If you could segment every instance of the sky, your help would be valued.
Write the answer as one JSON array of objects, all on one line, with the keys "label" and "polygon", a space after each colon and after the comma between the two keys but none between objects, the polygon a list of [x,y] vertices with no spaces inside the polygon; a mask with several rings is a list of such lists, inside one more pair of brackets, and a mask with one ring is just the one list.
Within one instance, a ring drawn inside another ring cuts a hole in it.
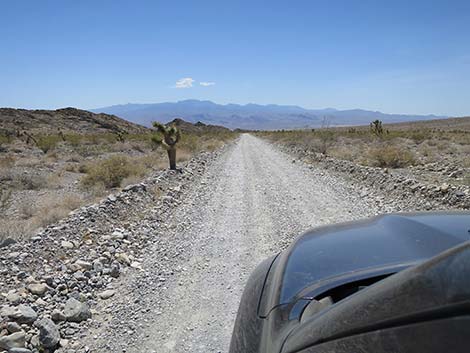
[{"label": "sky", "polygon": [[49,0],[0,0],[0,107],[52,109],[69,106],[87,109],[126,103],[151,103],[189,99],[202,99],[222,103],[292,104],[308,108],[367,109],[389,113],[434,114],[454,116],[470,115],[470,0],[393,0],[331,0],[247,1],[195,0],[191,1]]}]

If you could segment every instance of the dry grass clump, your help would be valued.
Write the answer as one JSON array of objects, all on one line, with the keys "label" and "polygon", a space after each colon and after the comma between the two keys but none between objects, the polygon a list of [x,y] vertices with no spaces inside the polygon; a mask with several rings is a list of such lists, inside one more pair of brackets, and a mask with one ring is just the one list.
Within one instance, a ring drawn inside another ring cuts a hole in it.
[{"label": "dry grass clump", "polygon": [[18,206],[18,210],[20,214],[20,219],[2,219],[2,227],[0,227],[0,239],[11,238],[17,240],[22,240],[32,235],[38,229],[55,223],[64,218],[73,210],[83,205],[85,200],[77,195],[71,194],[61,198],[50,197],[43,199],[37,204],[25,201]]},{"label": "dry grass clump", "polygon": [[32,225],[32,222],[27,221],[23,221],[3,219],[2,222],[2,227],[0,227],[0,241],[8,238],[12,239],[19,240],[25,239],[31,235],[34,229],[34,225]]},{"label": "dry grass clump", "polygon": [[370,149],[368,155],[368,160],[372,166],[380,167],[385,168],[401,168],[409,166],[415,164],[415,159],[414,155],[410,151],[393,145],[383,146]]},{"label": "dry grass clump", "polygon": [[51,202],[48,207],[41,207],[37,209],[33,216],[36,224],[37,224],[41,227],[45,227],[51,224],[56,223],[67,216],[71,211],[83,205],[84,201],[83,199],[75,195],[67,195],[61,200],[55,202]]},{"label": "dry grass clump", "polygon": [[48,182],[46,177],[40,174],[22,174],[20,175],[15,177],[16,182],[17,186],[18,189],[27,190],[38,190],[43,189],[47,186]]},{"label": "dry grass clump", "polygon": [[47,188],[50,189],[59,189],[63,187],[62,183],[61,182],[63,175],[63,171],[57,171],[57,172],[49,174],[46,178]]}]

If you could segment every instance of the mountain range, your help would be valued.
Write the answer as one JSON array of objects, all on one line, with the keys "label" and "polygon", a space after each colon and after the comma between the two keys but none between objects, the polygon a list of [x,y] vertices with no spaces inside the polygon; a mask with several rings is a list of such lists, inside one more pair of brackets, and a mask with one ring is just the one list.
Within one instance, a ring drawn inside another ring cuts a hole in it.
[{"label": "mountain range", "polygon": [[360,109],[344,110],[339,110],[331,108],[321,109],[306,109],[299,106],[287,105],[231,104],[221,105],[210,101],[192,100],[185,100],[176,102],[144,104],[132,104],[116,105],[90,110],[96,113],[112,114],[144,126],[150,126],[152,121],[168,122],[176,118],[181,118],[192,123],[201,122],[206,124],[221,125],[232,129],[236,128],[254,130],[290,129],[303,128],[313,128],[325,126],[349,126],[369,124],[373,120],[378,119],[386,123],[393,123],[446,118],[446,116],[401,114],[388,114],[377,111],[372,111]]}]

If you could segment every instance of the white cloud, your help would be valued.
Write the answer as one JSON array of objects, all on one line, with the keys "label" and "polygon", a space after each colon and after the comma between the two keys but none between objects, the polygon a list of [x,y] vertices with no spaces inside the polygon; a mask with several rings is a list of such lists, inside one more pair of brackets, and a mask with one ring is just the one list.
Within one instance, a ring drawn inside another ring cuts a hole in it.
[{"label": "white cloud", "polygon": [[200,85],[205,87],[210,86],[212,86],[216,84],[215,82],[200,82]]},{"label": "white cloud", "polygon": [[189,77],[185,78],[183,78],[178,80],[175,85],[175,88],[188,88],[192,87],[195,80]]}]

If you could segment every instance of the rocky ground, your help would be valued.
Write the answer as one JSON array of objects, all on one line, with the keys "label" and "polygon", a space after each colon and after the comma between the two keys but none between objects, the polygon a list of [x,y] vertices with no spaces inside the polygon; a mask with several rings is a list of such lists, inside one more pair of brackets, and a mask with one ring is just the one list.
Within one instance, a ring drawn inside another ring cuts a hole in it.
[{"label": "rocky ground", "polygon": [[240,296],[249,273],[263,259],[285,248],[297,235],[314,226],[366,217],[374,214],[393,211],[456,208],[468,208],[468,190],[439,185],[430,187],[378,168],[367,169],[323,159],[298,151],[282,151],[272,144],[249,135],[243,135],[239,140],[214,153],[204,153],[193,159],[179,172],[161,171],[139,184],[133,185],[95,205],[83,208],[57,224],[47,228],[28,242],[10,244],[4,243],[0,249],[0,323],[0,350],[11,352],[226,352]]}]

